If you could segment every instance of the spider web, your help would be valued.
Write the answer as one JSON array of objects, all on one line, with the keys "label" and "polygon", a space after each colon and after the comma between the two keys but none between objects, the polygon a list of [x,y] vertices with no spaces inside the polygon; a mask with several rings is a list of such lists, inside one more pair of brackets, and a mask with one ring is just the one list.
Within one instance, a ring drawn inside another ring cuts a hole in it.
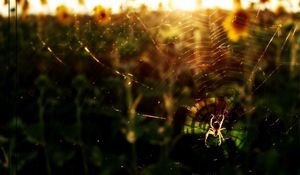
[{"label": "spider web", "polygon": [[[282,25],[277,25],[259,24],[259,20],[257,14],[251,14],[251,19],[249,27],[249,36],[245,39],[243,44],[237,44],[232,42],[227,39],[227,35],[223,28],[222,24],[227,14],[219,10],[208,10],[203,13],[189,12],[174,12],[154,13],[153,16],[157,16],[160,20],[149,20],[151,14],[142,14],[134,12],[130,12],[123,15],[123,17],[112,17],[112,24],[103,27],[102,32],[108,32],[117,25],[123,25],[125,29],[129,34],[123,40],[137,40],[140,33],[136,32],[136,28],[148,34],[153,51],[152,58],[161,59],[160,65],[154,62],[140,58],[139,62],[131,66],[120,66],[128,63],[121,63],[116,68],[107,60],[100,53],[106,50],[91,50],[89,45],[95,43],[88,39],[82,38],[81,33],[90,32],[94,41],[104,39],[104,35],[99,32],[93,30],[92,26],[93,20],[87,17],[80,23],[79,18],[74,25],[74,30],[70,31],[66,34],[69,42],[74,42],[78,43],[78,48],[66,48],[78,52],[84,52],[97,65],[104,69],[113,76],[119,77],[132,83],[141,88],[143,92],[157,93],[168,88],[169,84],[174,84],[181,81],[182,74],[187,72],[187,77],[190,76],[193,82],[192,89],[192,97],[195,99],[203,99],[216,96],[223,97],[233,100],[238,100],[235,98],[244,98],[240,95],[251,96],[261,89],[281,68],[290,63],[279,60],[276,66],[266,71],[266,54],[268,54],[271,46],[278,45],[280,52],[283,52],[289,39],[294,37],[297,27],[291,29],[288,34],[285,33],[280,35]],[[41,43],[59,63],[68,66],[67,60],[57,54],[60,48],[56,49],[52,49],[43,38],[39,36]],[[153,70],[146,70],[148,75],[159,74],[159,83],[149,83],[146,75],[140,75],[138,68],[144,66],[145,62]],[[250,106],[244,111],[252,111],[256,106]],[[256,83],[253,77],[260,76],[260,80]],[[281,38],[278,44],[274,44],[275,40]],[[263,28],[260,33],[256,32],[259,28]],[[118,45],[117,41],[113,41],[113,45]],[[259,45],[259,49],[250,46]],[[183,87],[174,87],[176,93],[176,88],[179,90]],[[260,38],[261,42],[257,43],[257,38]],[[153,115],[162,115],[159,113],[153,113]],[[55,38],[46,38],[46,40],[51,39]],[[119,50],[110,50],[113,52]],[[158,104],[163,100],[161,99]]]},{"label": "spider web", "polygon": [[[93,86],[103,81],[110,81],[110,85],[102,85],[100,88],[105,100],[98,102],[118,114],[124,115],[129,108],[120,101],[125,101],[127,95],[121,94],[122,98],[115,98],[119,87],[115,87],[114,81],[118,81],[126,87],[127,85],[134,90],[132,96],[137,97],[140,93],[144,96],[137,107],[137,115],[142,118],[154,118],[160,120],[168,120],[168,111],[164,103],[167,101],[164,95],[171,92],[174,108],[172,112],[176,114],[176,109],[182,107],[191,107],[197,102],[213,98],[224,99],[226,106],[221,106],[216,103],[206,103],[203,108],[199,109],[201,114],[204,118],[200,124],[200,139],[202,143],[209,126],[211,113],[229,110],[223,125],[226,129],[225,137],[235,140],[237,147],[244,147],[247,133],[256,131],[252,121],[260,122],[259,130],[266,135],[257,135],[258,138],[270,137],[271,133],[264,131],[270,128],[274,133],[279,128],[279,135],[287,135],[293,132],[297,126],[299,112],[296,108],[298,104],[294,104],[288,114],[282,116],[282,111],[277,111],[269,103],[258,99],[265,94],[280,75],[288,69],[292,61],[281,57],[284,53],[289,52],[286,48],[290,47],[291,42],[299,32],[297,26],[293,26],[289,29],[282,32],[283,28],[281,24],[267,23],[258,18],[264,13],[251,13],[251,18],[248,37],[237,43],[232,42],[227,38],[227,34],[223,27],[223,22],[230,12],[215,9],[198,12],[170,11],[162,12],[149,12],[145,14],[133,12],[123,12],[123,14],[113,14],[111,23],[99,28],[91,16],[74,16],[75,21],[72,27],[67,29],[63,27],[58,29],[64,32],[60,35],[52,35],[54,31],[48,31],[42,26],[57,25],[40,22],[41,27],[36,36],[40,43],[40,47],[32,43],[33,50],[47,53],[53,61],[49,69],[54,72],[58,71],[63,77],[54,77],[57,84],[72,78],[72,75],[65,75],[63,70],[67,69],[76,74],[84,72]],[[132,47],[128,54],[121,55],[120,52],[128,47]],[[281,140],[270,140],[271,144],[278,144]],[[83,65],[83,72],[81,63],[89,59],[88,65]],[[250,139],[255,140],[255,136],[250,133]],[[299,70],[299,64],[295,63],[296,70]],[[188,95],[182,95],[186,90]],[[261,140],[256,138],[258,143]],[[276,49],[276,54],[272,53]],[[282,125],[287,126],[282,129]]]}]

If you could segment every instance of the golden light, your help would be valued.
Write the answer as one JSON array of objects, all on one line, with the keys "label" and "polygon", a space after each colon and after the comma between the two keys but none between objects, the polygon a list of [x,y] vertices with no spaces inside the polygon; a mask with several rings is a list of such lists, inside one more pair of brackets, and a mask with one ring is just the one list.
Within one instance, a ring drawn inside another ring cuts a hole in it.
[{"label": "golden light", "polygon": [[172,8],[182,10],[191,11],[196,10],[196,1],[194,0],[187,1],[177,0],[173,0],[173,4],[170,4],[174,6],[170,8]]},{"label": "golden light", "polygon": [[217,8],[231,9],[233,8],[233,4],[232,0],[208,0],[206,1],[202,1],[202,4],[203,8],[214,8],[219,7]]},{"label": "golden light", "polygon": [[[42,13],[51,14],[55,14],[55,10],[57,6],[62,5],[66,5],[72,12],[81,13],[86,13],[92,15],[93,9],[96,5],[101,5],[106,8],[110,8],[113,13],[119,13],[120,6],[138,8],[142,4],[146,4],[149,10],[157,10],[160,2],[163,4],[164,10],[181,10],[192,11],[198,8],[214,8],[233,9],[233,0],[150,0],[89,0],[85,0],[84,5],[80,4],[78,0],[48,0],[48,3],[46,5],[42,5],[39,0],[29,0],[30,6],[29,13],[32,14]],[[279,0],[273,0],[268,3],[259,5],[258,8],[265,8],[276,9],[276,8],[280,2],[287,10],[292,11],[299,11],[298,0],[283,1],[279,2]],[[8,15],[8,6],[4,4],[4,0],[0,0],[0,13],[5,16]],[[260,0],[241,0],[243,7],[248,7],[251,2],[258,3]],[[10,6],[15,7],[15,0],[10,0]]]}]

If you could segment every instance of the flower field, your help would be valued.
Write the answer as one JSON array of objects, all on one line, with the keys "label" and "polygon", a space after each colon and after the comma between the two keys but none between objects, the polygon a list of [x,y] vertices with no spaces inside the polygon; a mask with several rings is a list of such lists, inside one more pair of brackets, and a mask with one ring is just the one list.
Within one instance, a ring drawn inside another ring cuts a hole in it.
[{"label": "flower field", "polygon": [[300,157],[300,116],[300,14],[287,12],[282,5],[274,11],[266,9],[259,9],[254,5],[244,9],[237,0],[233,10],[211,9],[201,9],[193,11],[167,10],[162,6],[156,10],[149,10],[145,4],[137,8],[124,7],[118,14],[100,5],[96,6],[90,14],[76,14],[64,5],[58,6],[54,15],[42,14],[27,14],[30,3],[26,0],[20,4],[20,14],[13,8],[9,15],[0,17],[0,74],[1,78],[0,157],[0,174],[18,175],[33,174],[57,175],[62,174],[95,174],[100,175],[120,174],[124,175],[193,174],[300,174],[300,168],[294,158]]}]

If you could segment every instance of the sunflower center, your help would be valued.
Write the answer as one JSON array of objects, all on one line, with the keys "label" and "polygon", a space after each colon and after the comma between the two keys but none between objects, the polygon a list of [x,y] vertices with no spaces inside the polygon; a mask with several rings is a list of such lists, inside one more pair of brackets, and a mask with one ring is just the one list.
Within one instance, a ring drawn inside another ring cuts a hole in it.
[{"label": "sunflower center", "polygon": [[105,12],[101,12],[100,14],[100,18],[103,19],[105,19],[107,15],[106,14]]},{"label": "sunflower center", "polygon": [[65,19],[69,18],[68,17],[68,13],[64,12],[62,14],[62,18]]},{"label": "sunflower center", "polygon": [[270,0],[260,0],[261,3],[265,3],[269,1]]},{"label": "sunflower center", "polygon": [[243,31],[248,25],[249,21],[249,17],[247,13],[243,11],[238,11],[235,15],[235,16],[232,22],[234,29],[238,31]]}]

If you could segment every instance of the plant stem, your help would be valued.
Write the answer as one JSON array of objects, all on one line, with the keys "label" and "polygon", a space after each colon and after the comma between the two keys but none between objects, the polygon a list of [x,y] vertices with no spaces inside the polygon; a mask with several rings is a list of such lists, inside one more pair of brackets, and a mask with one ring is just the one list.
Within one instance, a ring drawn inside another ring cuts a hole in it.
[{"label": "plant stem", "polygon": [[[126,92],[127,106],[128,113],[129,117],[129,124],[128,129],[131,130],[129,131],[134,130],[134,125],[133,127],[135,120],[135,109],[133,109],[133,105],[132,90],[132,82],[130,78],[126,78],[125,84],[124,84]],[[132,144],[131,142],[132,156],[132,161],[131,159],[132,168],[132,174],[137,174],[137,168],[136,170],[137,164],[137,160],[136,149],[135,140]]]},{"label": "plant stem", "polygon": [[41,88],[40,93],[41,93],[39,98],[38,99],[39,115],[39,121],[41,128],[42,135],[41,136],[41,141],[44,148],[45,161],[46,165],[47,174],[50,175],[51,175],[51,168],[48,154],[47,149],[45,135],[45,128],[44,115],[45,107],[43,103],[44,96],[45,92],[45,89],[43,88]]},{"label": "plant stem", "polygon": [[82,108],[80,103],[80,99],[82,92],[81,87],[78,91],[78,93],[75,100],[76,110],[76,120],[79,131],[79,145],[81,149],[81,154],[83,161],[84,174],[85,173],[87,175],[88,173],[87,159],[85,155],[84,142],[83,144],[82,133],[82,129],[81,118]]}]

